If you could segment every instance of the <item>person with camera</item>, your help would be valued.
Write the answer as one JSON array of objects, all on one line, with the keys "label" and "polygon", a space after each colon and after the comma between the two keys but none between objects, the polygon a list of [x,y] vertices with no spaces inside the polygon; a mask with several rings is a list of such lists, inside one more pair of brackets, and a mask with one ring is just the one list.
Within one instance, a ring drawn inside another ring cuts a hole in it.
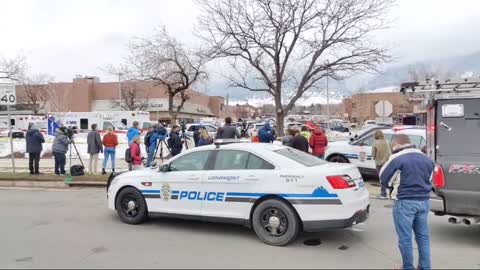
[{"label": "person with camera", "polygon": [[70,132],[67,128],[61,127],[56,130],[56,135],[52,147],[52,151],[54,156],[55,162],[55,175],[62,175],[66,174],[65,168],[66,162],[66,153],[68,152],[68,148],[71,143],[71,141],[68,136]]},{"label": "person with camera", "polygon": [[113,132],[113,127],[108,127],[107,130],[107,134],[105,134],[103,138],[103,142],[102,142],[105,148],[104,151],[104,157],[102,169],[102,175],[106,175],[106,168],[108,161],[109,157],[111,159],[112,171],[113,174],[115,171],[115,164],[116,148],[118,145],[118,139],[117,135]]},{"label": "person with camera", "polygon": [[179,134],[180,128],[180,126],[176,125],[174,125],[170,133],[168,141],[168,144],[170,148],[172,157],[176,156],[176,155],[180,154],[183,148],[183,144]]},{"label": "person with camera", "polygon": [[154,160],[156,151],[157,149],[157,144],[160,143],[165,140],[167,132],[165,128],[164,128],[162,124],[159,124],[153,127],[151,135],[146,139],[149,140],[148,151],[147,150],[148,156],[146,166],[146,167],[150,167],[153,160]]},{"label": "person with camera", "polygon": [[100,135],[97,129],[97,124],[92,124],[91,127],[91,131],[88,133],[87,138],[87,151],[89,155],[90,159],[89,160],[89,173],[92,175],[97,173],[98,159],[98,157],[99,153],[103,153],[103,149],[102,140]]}]

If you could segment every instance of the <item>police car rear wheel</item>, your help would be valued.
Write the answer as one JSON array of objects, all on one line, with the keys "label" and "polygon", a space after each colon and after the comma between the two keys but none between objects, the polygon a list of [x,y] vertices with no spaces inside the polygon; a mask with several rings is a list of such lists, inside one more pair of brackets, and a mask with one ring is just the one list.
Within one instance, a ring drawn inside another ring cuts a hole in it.
[{"label": "police car rear wheel", "polygon": [[128,224],[138,224],[143,222],[147,219],[148,215],[146,203],[143,197],[139,191],[134,188],[124,188],[120,193],[117,198],[116,205],[117,212],[122,221]]},{"label": "police car rear wheel", "polygon": [[279,246],[286,245],[295,240],[300,230],[300,223],[294,210],[287,204],[279,200],[272,199],[263,202],[257,206],[253,214],[253,227],[258,237],[264,242],[270,245]]}]

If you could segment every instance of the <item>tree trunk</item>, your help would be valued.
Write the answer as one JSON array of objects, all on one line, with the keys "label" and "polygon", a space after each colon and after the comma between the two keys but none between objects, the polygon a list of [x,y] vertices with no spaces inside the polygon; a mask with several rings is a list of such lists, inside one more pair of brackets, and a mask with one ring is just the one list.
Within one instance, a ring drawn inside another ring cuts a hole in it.
[{"label": "tree trunk", "polygon": [[170,115],[170,125],[173,127],[176,123],[177,114],[174,108],[174,94],[170,93],[169,94],[169,98],[168,102],[169,102],[168,106],[168,110]]},{"label": "tree trunk", "polygon": [[285,112],[284,112],[281,100],[281,98],[279,95],[275,97],[276,123],[277,136],[284,136],[284,124]]}]

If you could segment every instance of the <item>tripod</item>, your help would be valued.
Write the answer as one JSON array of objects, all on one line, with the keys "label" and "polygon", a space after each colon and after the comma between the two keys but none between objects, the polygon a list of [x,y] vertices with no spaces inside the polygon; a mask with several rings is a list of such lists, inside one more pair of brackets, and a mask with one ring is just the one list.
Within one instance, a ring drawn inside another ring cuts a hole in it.
[{"label": "tripod", "polygon": [[72,163],[72,145],[81,164],[84,169],[85,167],[83,161],[80,155],[77,147],[74,141],[73,137],[69,140],[71,140],[71,144],[69,146],[70,150],[69,161],[70,175],[71,177],[72,171],[71,173]]},{"label": "tripod", "polygon": [[164,144],[166,148],[171,155],[171,150],[168,145],[165,141],[165,139],[162,140],[160,139],[155,150],[154,156],[153,157],[152,162],[154,161],[157,155],[157,153],[160,147],[160,159],[163,164],[164,157],[163,156],[163,146]]},{"label": "tripod", "polygon": [[190,139],[186,136],[185,132],[182,132],[182,134],[180,138],[182,139],[185,146],[186,151],[187,150],[189,149],[187,141],[188,140]]}]

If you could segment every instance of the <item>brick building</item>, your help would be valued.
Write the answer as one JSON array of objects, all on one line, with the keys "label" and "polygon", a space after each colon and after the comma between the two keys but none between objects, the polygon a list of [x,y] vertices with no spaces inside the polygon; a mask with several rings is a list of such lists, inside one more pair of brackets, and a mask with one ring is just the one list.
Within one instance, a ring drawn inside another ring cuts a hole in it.
[{"label": "brick building", "polygon": [[[144,110],[150,112],[151,120],[169,120],[168,105],[168,96],[165,88],[150,81],[132,82],[100,82],[98,78],[94,77],[77,77],[71,82],[67,82],[51,83],[48,88],[49,96],[45,108],[40,112],[44,113],[57,111],[72,112],[107,111],[119,111],[120,98],[123,91],[119,91],[119,88],[124,89],[125,84],[134,85],[138,100],[148,100],[148,107]],[[187,119],[191,120],[206,117],[224,117],[226,113],[225,102],[224,97],[214,96],[210,96],[189,89],[186,91],[188,98],[178,116],[179,119]],[[27,111],[22,111],[22,103],[26,103],[25,89],[21,86],[17,86],[17,97],[19,104],[17,107],[17,112],[28,113],[32,113]],[[178,105],[181,99],[174,99],[174,105]]]},{"label": "brick building", "polygon": [[344,112],[348,115],[348,119],[352,122],[361,123],[368,119],[374,119],[378,118],[375,112],[375,107],[376,103],[383,100],[387,100],[392,104],[393,110],[392,117],[394,117],[403,114],[410,114],[414,113],[414,104],[398,91],[394,92],[382,92],[360,93],[355,94],[348,98],[343,99]]}]

